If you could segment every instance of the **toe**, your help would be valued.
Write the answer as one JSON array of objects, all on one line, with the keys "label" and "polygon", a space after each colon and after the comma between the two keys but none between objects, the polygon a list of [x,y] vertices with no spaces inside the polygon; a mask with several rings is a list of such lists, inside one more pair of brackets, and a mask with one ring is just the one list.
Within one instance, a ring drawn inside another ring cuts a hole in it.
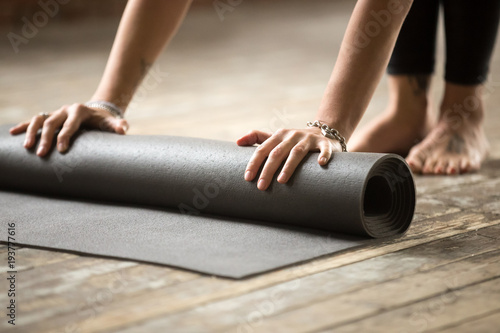
[{"label": "toe", "polygon": [[469,164],[469,168],[468,172],[474,172],[479,170],[481,165],[481,158],[473,158],[468,160]]},{"label": "toe", "polygon": [[462,173],[468,173],[470,170],[470,162],[468,158],[463,158],[460,160],[459,167],[459,172]]},{"label": "toe", "polygon": [[447,167],[447,161],[442,159],[437,161],[434,169],[434,173],[437,174],[445,174]]},{"label": "toe", "polygon": [[436,160],[432,158],[428,158],[425,162],[423,167],[423,171],[421,171],[425,174],[434,174],[434,172],[436,165],[437,161]]},{"label": "toe", "polygon": [[446,173],[450,175],[458,174],[459,172],[459,161],[455,158],[453,158],[448,161],[448,165],[446,169]]},{"label": "toe", "polygon": [[417,174],[422,172],[422,162],[419,160],[411,159],[407,159],[407,162],[412,172]]},{"label": "toe", "polygon": [[413,173],[422,173],[424,159],[420,156],[419,151],[414,148],[410,151],[410,152],[406,158],[406,160],[409,166]]}]

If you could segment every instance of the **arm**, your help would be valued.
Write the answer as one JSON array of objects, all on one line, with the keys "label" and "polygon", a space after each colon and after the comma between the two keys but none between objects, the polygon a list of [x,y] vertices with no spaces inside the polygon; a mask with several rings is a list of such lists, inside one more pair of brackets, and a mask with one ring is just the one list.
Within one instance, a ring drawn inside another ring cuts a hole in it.
[{"label": "arm", "polygon": [[[178,29],[189,7],[191,0],[150,1],[146,0],[130,0],[126,6],[102,79],[91,100],[103,100],[111,102],[125,110],[142,80],[146,74],[148,69]],[[42,127],[42,134],[37,153],[38,156],[44,156],[49,150],[56,130],[62,128],[57,137],[57,148],[61,153],[67,150],[70,138],[79,128],[83,124],[125,135],[128,125],[125,120],[116,118],[108,112],[104,110],[86,107],[78,103],[70,105],[64,106],[54,112],[47,118],[40,115],[36,116],[30,121],[19,124],[11,129],[11,134],[18,134],[26,131],[26,138],[24,146],[28,149],[34,146],[38,130]]]},{"label": "arm", "polygon": [[[404,20],[411,6],[412,0],[359,0],[354,9],[341,45],[340,51],[317,114],[316,118],[336,129],[348,140],[362,117],[388,63],[391,53]],[[319,165],[325,165],[331,157],[332,152],[341,150],[338,143],[323,136],[318,128],[310,128],[295,130],[280,130],[271,135],[260,131],[253,131],[238,140],[239,145],[261,144],[255,152],[248,164],[245,173],[245,178],[248,182],[254,179],[262,163],[267,159],[257,184],[259,189],[266,190],[280,165],[286,159],[285,164],[278,178],[278,182],[286,183],[302,159],[312,150],[320,150],[318,161]]]}]

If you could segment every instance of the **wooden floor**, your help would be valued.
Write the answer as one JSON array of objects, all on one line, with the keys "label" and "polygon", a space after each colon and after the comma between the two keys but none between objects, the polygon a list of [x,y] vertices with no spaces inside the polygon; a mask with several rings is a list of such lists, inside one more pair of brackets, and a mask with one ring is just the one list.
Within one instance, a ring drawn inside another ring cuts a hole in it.
[{"label": "wooden floor", "polygon": [[[404,237],[375,246],[355,249],[241,281],[211,277],[173,268],[26,248],[17,250],[19,305],[15,332],[381,332],[500,332],[500,130],[500,93],[500,52],[496,52],[487,89],[487,132],[492,148],[491,156],[480,173],[455,177],[416,177],[418,197],[413,225]],[[221,19],[212,7],[193,9],[175,40],[153,68],[148,87],[142,87],[128,114],[132,134],[168,134],[233,140],[252,128],[274,130],[280,127],[301,127],[314,116],[331,69],[352,7],[353,1],[279,1],[272,4],[244,1]],[[4,37],[0,49],[0,123],[12,123],[26,119],[39,112],[53,110],[63,104],[87,101],[99,80],[117,24],[116,20],[79,22],[68,27],[52,21],[15,54]],[[1,245],[0,285],[1,331],[15,331],[6,322],[4,313],[7,299],[6,248]],[[377,115],[387,102],[387,88],[384,80],[377,91],[363,123]],[[442,39],[441,35],[433,94],[437,103],[442,90]]]}]

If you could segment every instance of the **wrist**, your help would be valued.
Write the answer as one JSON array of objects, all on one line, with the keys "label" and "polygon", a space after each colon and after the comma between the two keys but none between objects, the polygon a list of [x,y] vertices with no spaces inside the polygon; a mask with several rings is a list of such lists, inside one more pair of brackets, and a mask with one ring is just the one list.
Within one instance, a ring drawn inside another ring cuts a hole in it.
[{"label": "wrist", "polygon": [[132,98],[132,94],[120,93],[122,94],[114,93],[102,93],[98,91],[91,97],[92,98],[88,101],[103,101],[108,102],[113,104],[120,109],[123,113],[124,114]]},{"label": "wrist", "polygon": [[347,141],[345,137],[336,129],[327,125],[326,123],[322,122],[319,120],[314,120],[316,121],[311,121],[307,122],[307,126],[310,127],[315,127],[320,129],[322,135],[328,138],[338,141],[341,146],[343,152],[347,152]]},{"label": "wrist", "polygon": [[122,119],[124,115],[124,112],[120,107],[113,103],[108,101],[102,100],[91,100],[83,104],[86,105],[84,106],[91,108],[104,110],[108,112],[114,116],[114,117]]},{"label": "wrist", "polygon": [[322,117],[320,113],[316,116],[317,120],[331,128],[335,129],[345,138],[346,142],[348,141],[354,131],[355,126],[352,126],[347,119],[339,119],[335,117],[329,116],[325,116],[324,113]]}]

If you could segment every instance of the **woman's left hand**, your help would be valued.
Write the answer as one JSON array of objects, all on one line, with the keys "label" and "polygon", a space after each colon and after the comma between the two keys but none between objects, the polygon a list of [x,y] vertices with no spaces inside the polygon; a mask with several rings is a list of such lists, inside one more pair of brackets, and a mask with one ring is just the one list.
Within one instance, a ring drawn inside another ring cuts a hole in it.
[{"label": "woman's left hand", "polygon": [[278,182],[283,184],[288,181],[299,164],[309,151],[321,151],[317,161],[321,165],[325,165],[330,160],[331,156],[334,151],[341,151],[341,146],[337,142],[322,135],[320,128],[315,128],[297,129],[281,129],[272,134],[254,130],[237,140],[237,144],[241,146],[250,146],[256,144],[260,144],[256,149],[247,166],[244,177],[246,181],[252,181],[256,176],[260,167],[267,158],[257,183],[258,189],[265,191],[269,187],[274,175],[284,160],[286,161],[277,179]]}]

